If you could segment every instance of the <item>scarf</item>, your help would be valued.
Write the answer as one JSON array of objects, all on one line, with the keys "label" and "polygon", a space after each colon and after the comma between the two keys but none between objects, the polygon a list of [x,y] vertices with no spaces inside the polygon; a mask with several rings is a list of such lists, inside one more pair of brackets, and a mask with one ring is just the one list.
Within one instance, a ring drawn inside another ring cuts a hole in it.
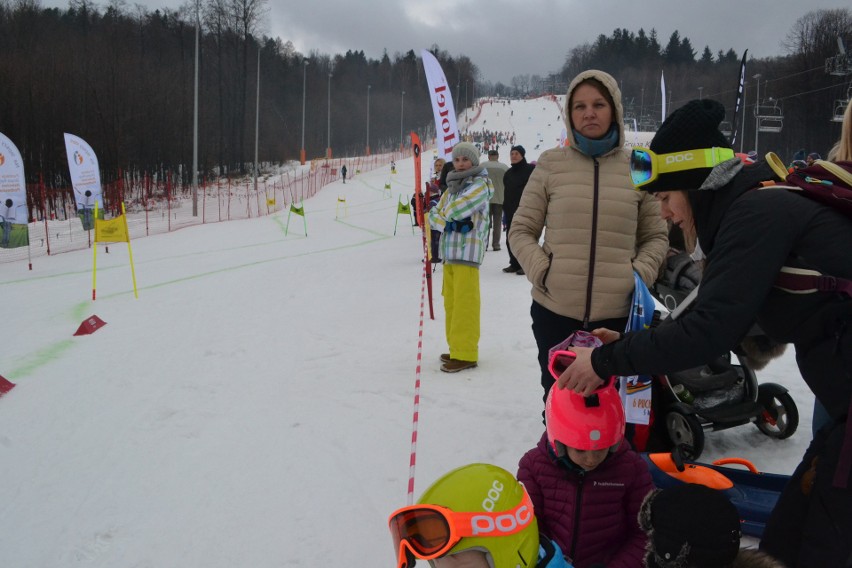
[{"label": "scarf", "polygon": [[453,171],[449,172],[446,179],[447,185],[447,191],[452,194],[455,194],[460,192],[464,184],[464,180],[477,175],[481,173],[486,169],[480,165],[461,172],[457,171]]},{"label": "scarf", "polygon": [[614,122],[605,136],[599,139],[593,139],[587,138],[580,134],[576,129],[572,129],[577,149],[586,155],[595,158],[600,156],[612,150],[618,145],[619,135],[619,129]]}]

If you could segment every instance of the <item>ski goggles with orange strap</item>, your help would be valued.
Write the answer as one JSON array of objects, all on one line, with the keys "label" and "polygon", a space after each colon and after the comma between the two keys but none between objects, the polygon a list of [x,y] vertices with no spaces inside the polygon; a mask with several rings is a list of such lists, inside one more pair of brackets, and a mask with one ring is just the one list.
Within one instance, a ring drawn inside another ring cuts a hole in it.
[{"label": "ski goggles with orange strap", "polygon": [[714,147],[710,148],[688,150],[658,155],[646,148],[633,148],[630,160],[630,172],[633,185],[638,189],[656,180],[660,174],[670,173],[688,170],[713,167],[735,157],[734,151],[729,148]]},{"label": "ski goggles with orange strap", "polygon": [[397,510],[389,518],[389,527],[398,556],[397,568],[409,568],[414,565],[413,558],[430,560],[441,557],[451,550],[464,537],[497,537],[515,534],[526,528],[534,519],[532,502],[525,489],[522,502],[512,509],[498,512],[456,512],[442,506],[426,504],[408,506]]}]

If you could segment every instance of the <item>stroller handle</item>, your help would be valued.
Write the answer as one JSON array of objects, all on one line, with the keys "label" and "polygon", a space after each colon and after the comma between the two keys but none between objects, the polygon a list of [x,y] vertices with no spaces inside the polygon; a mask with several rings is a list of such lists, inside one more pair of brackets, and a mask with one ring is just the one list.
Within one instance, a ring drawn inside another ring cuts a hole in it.
[{"label": "stroller handle", "polygon": [[714,465],[721,466],[730,464],[741,465],[745,466],[750,472],[756,474],[760,473],[754,465],[753,463],[746,459],[733,457],[731,458],[721,458],[716,460],[711,463]]}]

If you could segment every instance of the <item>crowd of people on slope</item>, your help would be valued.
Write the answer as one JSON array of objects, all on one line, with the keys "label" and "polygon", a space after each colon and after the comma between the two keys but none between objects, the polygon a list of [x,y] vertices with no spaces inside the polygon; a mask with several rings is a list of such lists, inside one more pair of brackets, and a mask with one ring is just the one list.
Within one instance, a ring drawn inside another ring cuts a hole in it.
[{"label": "crowd of people on slope", "polygon": [[[491,464],[473,464],[453,471],[436,481],[415,505],[398,510],[389,519],[399,568],[411,566],[418,557],[437,567],[639,567],[684,568],[852,566],[852,424],[852,298],[841,292],[792,293],[775,285],[781,267],[791,265],[852,282],[852,259],[839,244],[852,239],[852,223],[838,210],[785,190],[756,190],[779,179],[777,172],[757,156],[738,157],[718,127],[726,115],[723,105],[710,99],[692,100],[666,118],[647,149],[625,151],[621,95],[614,77],[591,69],[576,76],[569,86],[564,112],[569,144],[543,152],[535,166],[526,163],[523,146],[512,147],[511,166],[503,174],[503,209],[510,263],[505,272],[526,275],[532,286],[531,316],[545,401],[545,431],[537,445],[522,456],[516,476]],[[721,492],[687,483],[664,491],[654,490],[647,467],[625,438],[624,411],[611,377],[668,373],[697,366],[735,348],[755,321],[773,341],[794,344],[800,372],[827,415],[769,517],[759,550],[740,550],[739,514]],[[444,271],[444,302],[449,353],[441,354],[442,371],[459,372],[477,366],[479,330],[479,269],[487,245],[500,246],[490,226],[494,219],[495,179],[487,164],[479,165],[479,149],[466,141],[454,147],[443,193],[428,214],[430,225],[437,232]],[[704,257],[701,282],[693,307],[674,322],[623,334],[636,278],[652,286],[666,259],[669,227],[675,226]],[[595,348],[574,347],[567,364],[557,365],[553,347],[575,332],[589,332],[604,344]],[[852,103],[829,160],[852,161]]]}]

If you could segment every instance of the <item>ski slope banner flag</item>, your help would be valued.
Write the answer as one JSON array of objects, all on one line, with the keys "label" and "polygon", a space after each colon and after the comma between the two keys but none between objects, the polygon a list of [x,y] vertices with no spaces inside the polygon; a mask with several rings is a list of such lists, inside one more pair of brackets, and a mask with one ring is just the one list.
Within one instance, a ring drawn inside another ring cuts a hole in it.
[{"label": "ski slope banner flag", "polygon": [[733,123],[731,135],[731,146],[734,147],[736,145],[738,133],[744,100],[744,87],[746,68],[747,56],[748,48],[743,52],[737,86],[737,93],[734,111]]},{"label": "ski slope banner flag", "polygon": [[661,92],[662,106],[661,121],[665,121],[667,115],[666,100],[666,88],[664,76],[664,71],[661,71],[661,75],[660,84]]},{"label": "ski slope banner flag", "polygon": [[70,175],[78,212],[86,230],[94,229],[94,221],[91,214],[96,201],[103,203],[102,196],[101,182],[97,157],[90,145],[82,139],[74,135],[66,133],[64,135]]},{"label": "ski slope banner flag", "polygon": [[457,124],[456,114],[452,97],[445,75],[439,63],[432,53],[427,50],[420,50],[428,85],[436,128],[437,137],[436,146],[439,156],[450,161],[453,147],[460,141]]},{"label": "ski slope banner flag", "polygon": [[0,248],[14,248],[28,245],[28,215],[24,169],[20,152],[14,143],[7,137],[0,132]]}]

